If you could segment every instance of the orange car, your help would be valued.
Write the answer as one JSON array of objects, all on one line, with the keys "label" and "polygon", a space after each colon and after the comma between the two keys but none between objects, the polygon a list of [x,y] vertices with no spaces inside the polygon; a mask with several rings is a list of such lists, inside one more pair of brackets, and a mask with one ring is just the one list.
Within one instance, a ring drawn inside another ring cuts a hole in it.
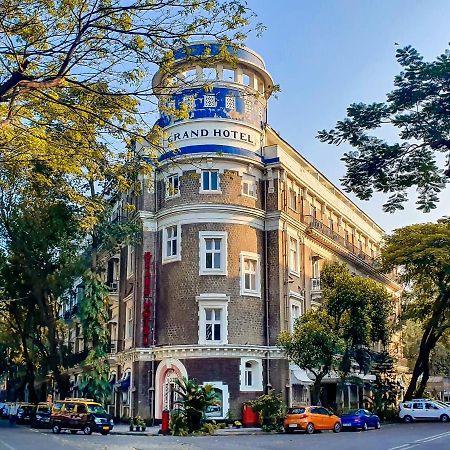
[{"label": "orange car", "polygon": [[341,419],[325,408],[320,406],[295,406],[288,409],[288,411],[283,423],[284,428],[287,433],[291,433],[296,430],[300,430],[304,431],[308,434],[312,434],[317,430],[332,430],[336,433],[340,432],[342,428]]}]

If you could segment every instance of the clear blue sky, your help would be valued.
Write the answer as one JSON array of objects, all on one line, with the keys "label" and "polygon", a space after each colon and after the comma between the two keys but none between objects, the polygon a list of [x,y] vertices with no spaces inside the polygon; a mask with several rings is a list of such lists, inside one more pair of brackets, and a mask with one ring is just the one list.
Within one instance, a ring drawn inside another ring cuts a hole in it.
[{"label": "clear blue sky", "polygon": [[[271,99],[269,106],[269,122],[274,129],[331,180],[340,186],[339,180],[346,170],[340,158],[346,147],[336,147],[320,143],[315,137],[318,130],[332,128],[337,120],[344,119],[347,106],[353,102],[383,101],[392,87],[394,77],[400,70],[395,58],[396,42],[403,46],[411,44],[428,59],[433,59],[445,51],[450,40],[450,0],[248,0],[248,4],[258,15],[258,19],[268,27],[262,37],[251,36],[246,43],[265,58],[267,68],[282,89],[277,99]],[[390,214],[382,212],[383,196],[377,193],[369,202],[356,201],[373,219],[388,231],[400,226],[412,223],[431,221],[450,213],[450,185],[442,195],[438,208],[428,215],[416,210],[413,196],[404,211]]]}]

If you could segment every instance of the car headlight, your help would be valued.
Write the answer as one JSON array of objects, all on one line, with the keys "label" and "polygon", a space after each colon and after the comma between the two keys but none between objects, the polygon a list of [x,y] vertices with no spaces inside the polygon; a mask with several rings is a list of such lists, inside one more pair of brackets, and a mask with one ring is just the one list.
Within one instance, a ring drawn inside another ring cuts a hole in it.
[{"label": "car headlight", "polygon": [[102,422],[101,418],[94,418],[94,422],[97,424],[101,424]]},{"label": "car headlight", "polygon": [[113,419],[110,419],[109,423],[111,424],[109,425],[114,425],[114,423]]}]

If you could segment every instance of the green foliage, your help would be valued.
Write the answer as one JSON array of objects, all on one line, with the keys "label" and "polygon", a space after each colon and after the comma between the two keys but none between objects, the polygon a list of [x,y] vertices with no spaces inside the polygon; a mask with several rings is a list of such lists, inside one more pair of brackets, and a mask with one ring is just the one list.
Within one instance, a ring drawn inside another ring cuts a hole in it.
[{"label": "green foliage", "polygon": [[99,275],[91,270],[87,270],[83,277],[84,289],[84,293],[81,304],[80,317],[84,339],[91,343],[92,347],[86,359],[82,364],[83,370],[80,388],[88,397],[104,402],[111,390],[109,379],[109,365],[106,351],[109,340],[108,328],[109,294],[107,287]]},{"label": "green foliage", "polygon": [[181,410],[176,409],[171,412],[169,428],[170,428],[170,432],[172,436],[187,436],[189,433],[186,414]]},{"label": "green foliage", "polygon": [[[410,399],[413,395],[422,396],[430,373],[430,357],[438,342],[450,328],[450,220],[446,218],[434,223],[417,224],[395,230],[393,234],[386,237],[382,255],[382,265],[386,271],[399,267],[400,280],[408,286],[403,297],[403,320],[410,319],[416,322],[423,330],[410,384],[405,395],[405,399]],[[417,385],[419,378],[421,379],[419,387]]]},{"label": "green foliage", "polygon": [[180,396],[176,403],[180,406],[180,414],[185,415],[186,422],[189,433],[200,430],[201,422],[207,406],[218,405],[218,400],[213,386],[208,384],[202,386],[194,379],[183,378],[182,380],[177,379],[175,382],[176,384],[175,391]]},{"label": "green foliage", "polygon": [[[345,142],[351,145],[357,152],[346,152],[343,158],[348,172],[342,181],[347,191],[355,193],[360,199],[370,199],[374,191],[392,194],[383,208],[389,213],[402,208],[407,198],[407,189],[415,186],[418,194],[417,206],[420,210],[427,212],[436,207],[439,192],[445,187],[446,177],[450,176],[450,166],[443,175],[443,168],[439,160],[439,153],[450,154],[450,102],[448,78],[450,71],[450,54],[448,50],[434,61],[426,62],[416,49],[408,46],[397,50],[396,58],[402,70],[394,79],[395,89],[387,94],[387,102],[367,104],[355,103],[348,106],[346,119],[337,122],[336,127],[329,131],[323,130],[319,132],[318,137],[322,142],[338,145]],[[383,126],[396,126],[400,138],[399,142],[390,143],[376,136],[376,131]]]},{"label": "green foliage", "polygon": [[259,414],[263,431],[282,431],[282,422],[285,415],[285,409],[281,394],[276,394],[274,389],[267,394],[264,394],[249,403],[253,410]]},{"label": "green foliage", "polygon": [[384,352],[374,355],[374,360],[371,371],[376,377],[375,381],[370,383],[372,395],[365,400],[369,403],[369,408],[377,414],[383,420],[392,420],[392,411],[397,409],[397,399],[401,392],[399,383],[397,380],[397,372],[395,366],[395,362],[388,352]]},{"label": "green foliage", "polygon": [[385,288],[375,281],[358,276],[353,276],[345,265],[337,263],[329,263],[324,266],[321,275],[323,298],[323,305],[318,309],[308,311],[296,321],[292,335],[287,331],[280,333],[279,342],[289,359],[299,366],[313,373],[315,377],[312,393],[314,403],[318,402],[321,380],[332,370],[340,370],[344,377],[350,373],[354,360],[358,363],[361,370],[367,373],[372,361],[371,345],[380,341],[387,345],[391,331],[389,319],[392,308],[392,298]]}]

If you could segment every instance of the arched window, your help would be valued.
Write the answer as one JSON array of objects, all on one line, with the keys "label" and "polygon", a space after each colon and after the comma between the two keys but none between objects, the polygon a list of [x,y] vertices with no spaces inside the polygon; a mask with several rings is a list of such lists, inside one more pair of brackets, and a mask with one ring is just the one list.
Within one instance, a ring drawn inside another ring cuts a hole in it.
[{"label": "arched window", "polygon": [[240,391],[262,391],[263,389],[262,368],[262,364],[261,360],[257,360],[252,358],[241,358],[241,376]]},{"label": "arched window", "polygon": [[175,390],[176,386],[176,381],[178,377],[176,373],[173,369],[169,369],[165,375],[164,381],[163,392],[163,409],[166,409],[170,411],[177,407],[176,402],[179,396]]}]

